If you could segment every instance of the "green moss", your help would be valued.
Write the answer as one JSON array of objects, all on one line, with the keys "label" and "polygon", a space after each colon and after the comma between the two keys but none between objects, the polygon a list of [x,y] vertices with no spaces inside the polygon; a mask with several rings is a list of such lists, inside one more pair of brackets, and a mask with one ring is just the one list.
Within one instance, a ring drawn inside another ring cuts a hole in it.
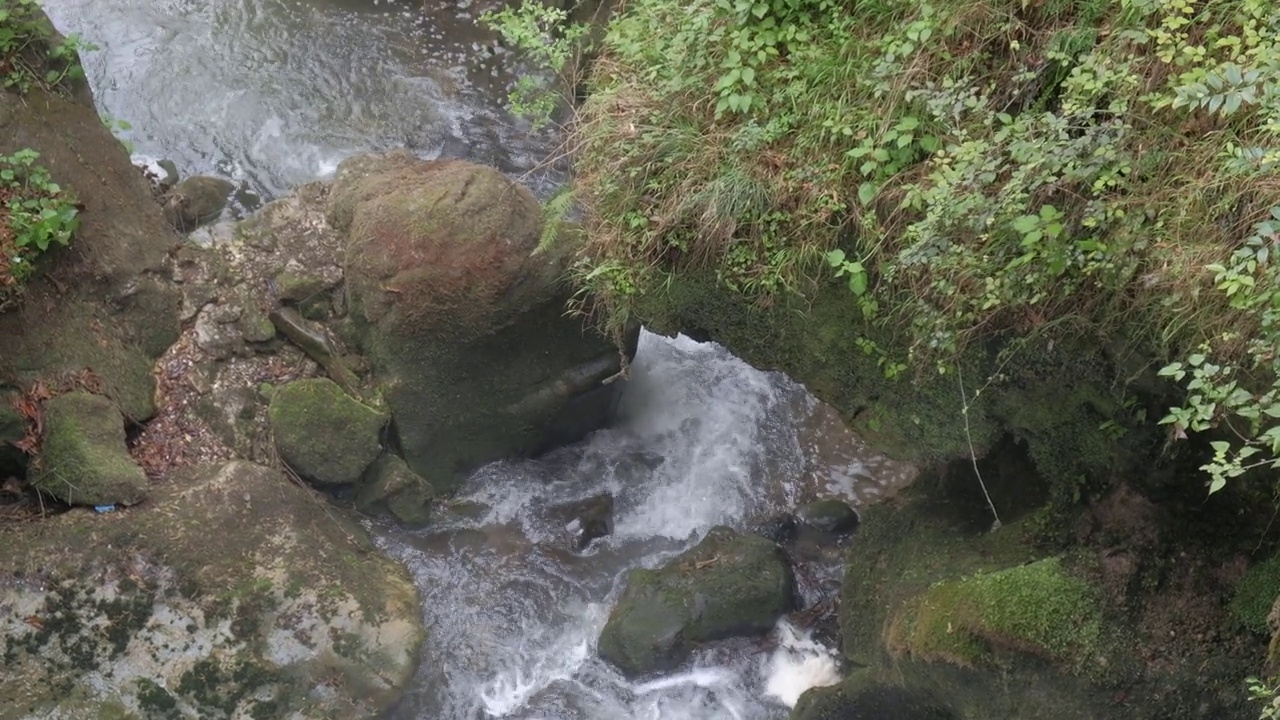
[{"label": "green moss", "polygon": [[344,484],[357,482],[381,450],[380,433],[387,420],[386,415],[348,395],[333,381],[326,379],[309,379],[292,382],[279,388],[273,395],[268,411],[277,446],[282,458],[303,477],[322,484]]},{"label": "green moss", "polygon": [[139,704],[145,713],[163,716],[177,707],[177,700],[166,690],[151,679],[142,678],[137,681],[137,696]]},{"label": "green moss", "polygon": [[46,403],[46,420],[40,467],[32,481],[36,487],[69,503],[87,505],[134,504],[146,498],[148,481],[143,471],[128,454],[125,443],[124,419],[111,401],[104,397],[81,392],[73,392],[53,398]]},{"label": "green moss", "polygon": [[1229,607],[1232,617],[1251,631],[1266,635],[1269,631],[1267,620],[1273,604],[1280,593],[1280,554],[1250,568],[1238,585]]},{"label": "green moss", "polygon": [[980,572],[966,578],[937,583],[895,615],[888,631],[887,644],[894,651],[971,666],[989,662],[995,650],[1014,650],[1076,665],[1090,657],[1097,647],[1101,624],[1097,600],[1088,584],[1064,571],[1058,558],[1049,558],[1032,563],[993,572]]}]

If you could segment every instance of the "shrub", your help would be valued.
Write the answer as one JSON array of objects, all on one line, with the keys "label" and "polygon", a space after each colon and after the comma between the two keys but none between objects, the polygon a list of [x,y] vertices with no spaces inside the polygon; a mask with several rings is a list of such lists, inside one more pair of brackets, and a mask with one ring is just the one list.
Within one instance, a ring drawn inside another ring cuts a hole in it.
[{"label": "shrub", "polygon": [[0,309],[12,302],[33,270],[37,257],[54,245],[67,245],[79,225],[78,210],[73,195],[52,181],[47,169],[36,163],[39,156],[34,150],[25,149],[8,156],[0,156]]}]

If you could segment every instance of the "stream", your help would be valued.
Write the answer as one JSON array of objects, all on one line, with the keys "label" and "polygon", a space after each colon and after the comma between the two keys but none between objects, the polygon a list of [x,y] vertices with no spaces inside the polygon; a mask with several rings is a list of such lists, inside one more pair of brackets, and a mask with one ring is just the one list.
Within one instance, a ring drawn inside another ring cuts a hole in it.
[{"label": "stream", "polygon": [[[373,522],[370,529],[381,548],[407,565],[420,588],[428,637],[415,681],[390,716],[398,720],[571,719],[784,719],[801,690],[836,677],[835,650],[783,619],[769,639],[728,641],[700,649],[682,668],[668,675],[629,682],[597,657],[593,648],[628,568],[660,566],[719,524],[745,528],[820,496],[840,496],[857,508],[910,480],[910,471],[870,452],[829,409],[782,375],[755,370],[717,345],[645,334],[614,426],[537,460],[495,463],[478,470],[424,531]],[[552,135],[534,135],[502,107],[517,68],[490,32],[474,24],[482,0],[440,6],[366,0],[47,0],[43,3],[57,26],[100,46],[83,56],[100,112],[133,125],[119,133],[139,155],[174,160],[182,175],[215,174],[238,180],[249,195],[266,201],[333,172],[340,160],[354,153],[406,147],[425,157],[459,157],[490,164],[543,190],[564,179],[561,170],[542,166],[557,144]],[[578,552],[560,506],[606,493],[613,497],[614,531]],[[841,548],[828,548],[803,562],[801,589],[807,604],[838,593]]]}]

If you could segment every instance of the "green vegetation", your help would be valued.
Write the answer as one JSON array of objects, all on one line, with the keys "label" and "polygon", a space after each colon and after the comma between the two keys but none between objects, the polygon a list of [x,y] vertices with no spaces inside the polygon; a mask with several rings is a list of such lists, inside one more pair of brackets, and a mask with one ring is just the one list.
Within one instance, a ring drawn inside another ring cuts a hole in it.
[{"label": "green vegetation", "polygon": [[0,0],[0,80],[5,88],[12,88],[24,94],[36,86],[48,90],[65,87],[69,83],[84,80],[85,75],[78,58],[78,51],[96,49],[75,35],[59,36],[44,16],[36,0]]},{"label": "green vegetation", "polygon": [[815,281],[834,270],[851,290],[850,324],[868,328],[861,344],[887,375],[932,366],[949,373],[965,346],[989,337],[1030,336],[1049,346],[1063,338],[1101,338],[1180,362],[1165,367],[1164,376],[1186,384],[1186,402],[1163,418],[1172,437],[1221,427],[1209,488],[1280,457],[1280,397],[1276,387],[1280,320],[1280,279],[1273,260],[1280,222],[1280,7],[1263,0],[1049,0],[1045,2],[862,0],[636,0],[611,22],[598,49],[569,145],[575,153],[574,197],[584,213],[588,241],[577,279],[613,325],[627,322],[639,296],[663,293],[676,275],[710,272],[722,286],[767,307],[788,294],[808,297]]},{"label": "green vegetation", "polygon": [[905,605],[893,618],[887,630],[886,642],[891,651],[929,660],[941,660],[965,666],[979,665],[991,661],[994,649],[1012,650],[1077,664],[1089,658],[1098,643],[1101,621],[1096,599],[1087,584],[1067,573],[1056,558],[1050,558],[994,572],[981,572],[962,579],[939,582]]},{"label": "green vegetation", "polygon": [[53,181],[47,169],[36,163],[40,155],[29,149],[22,149],[9,156],[0,156],[0,310],[14,299],[33,270],[37,257],[54,245],[67,245],[79,224],[78,211],[74,195]]},{"label": "green vegetation", "polygon": [[1230,610],[1233,617],[1243,625],[1252,631],[1262,635],[1269,634],[1267,619],[1274,602],[1280,594],[1280,554],[1263,562],[1250,567],[1247,573],[1237,586],[1235,595],[1230,604]]}]

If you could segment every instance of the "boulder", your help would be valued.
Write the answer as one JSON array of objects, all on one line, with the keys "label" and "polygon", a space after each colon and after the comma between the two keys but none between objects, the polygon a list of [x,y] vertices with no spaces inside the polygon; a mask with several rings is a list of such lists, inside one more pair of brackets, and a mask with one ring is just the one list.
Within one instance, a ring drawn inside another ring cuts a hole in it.
[{"label": "boulder", "polygon": [[617,375],[622,360],[616,346],[565,313],[573,290],[563,280],[573,245],[567,241],[538,252],[543,225],[541,208],[529,190],[490,168],[459,161],[421,161],[405,153],[351,158],[341,165],[329,196],[328,220],[346,236],[345,277],[356,342],[369,357],[376,381],[384,388],[406,462],[436,488],[454,488],[464,472],[499,458],[528,456],[576,439],[606,423],[615,405],[617,388],[605,381]]},{"label": "boulder", "polygon": [[417,526],[425,525],[429,521],[434,492],[429,483],[412,471],[402,459],[395,455],[384,454],[370,470],[370,478],[360,489],[356,497],[357,506],[366,510],[384,507],[397,519],[406,525]]},{"label": "boulder", "polygon": [[148,497],[148,480],[144,472],[134,461],[127,451],[123,415],[108,398],[84,392],[72,392],[52,398],[44,404],[44,430],[38,464],[31,482],[37,489],[72,505],[133,505]]},{"label": "boulder", "polygon": [[0,717],[269,718],[302,717],[347,720],[380,716],[398,697],[412,676],[423,635],[417,593],[404,568],[376,552],[359,526],[334,513],[274,470],[243,461],[196,469],[159,487],[149,508],[104,514],[76,510],[38,523],[0,526],[0,608],[0,653],[6,670],[0,674]]},{"label": "boulder", "polygon": [[236,188],[235,184],[225,179],[211,176],[191,176],[180,181],[161,197],[161,201],[166,219],[178,232],[189,232],[218,218],[226,207],[230,197]]},{"label": "boulder", "polygon": [[593,540],[612,534],[614,526],[614,499],[610,493],[602,493],[585,499],[557,506],[551,509],[553,516],[561,519],[566,530],[571,536],[574,549],[583,551]]},{"label": "boulder", "polygon": [[168,279],[167,254],[178,239],[153,199],[147,181],[132,164],[126,150],[102,122],[90,101],[34,90],[24,98],[12,93],[0,93],[0,155],[28,147],[39,153],[38,163],[47,168],[54,182],[74,193],[81,207],[79,227],[67,249],[56,248],[42,255],[35,274],[28,282],[20,306],[0,313],[0,384],[23,386],[33,381],[91,370],[101,384],[100,390],[129,418],[140,422],[155,413],[154,359],[179,337],[179,295]]},{"label": "boulder", "polygon": [[859,686],[856,682],[836,686],[817,688],[808,691],[802,696],[790,715],[790,720],[958,720],[958,716],[951,710],[924,693],[904,688],[882,685]]},{"label": "boulder", "polygon": [[295,381],[282,386],[274,392],[268,411],[277,449],[282,459],[302,477],[319,485],[330,486],[356,483],[381,452],[381,431],[387,420],[385,414],[353,398],[334,382],[323,377]]},{"label": "boulder", "polygon": [[772,541],[753,535],[740,535],[727,527],[713,528],[702,541],[658,570],[638,569],[628,572],[625,591],[614,607],[598,641],[599,655],[630,677],[672,669],[682,662],[698,644],[731,637],[762,635],[772,630],[777,619],[795,607],[794,575],[783,551]]},{"label": "boulder", "polygon": [[846,502],[833,498],[825,498],[808,503],[797,509],[796,516],[799,521],[808,527],[821,532],[840,536],[849,534],[856,530],[859,520],[857,512]]}]

